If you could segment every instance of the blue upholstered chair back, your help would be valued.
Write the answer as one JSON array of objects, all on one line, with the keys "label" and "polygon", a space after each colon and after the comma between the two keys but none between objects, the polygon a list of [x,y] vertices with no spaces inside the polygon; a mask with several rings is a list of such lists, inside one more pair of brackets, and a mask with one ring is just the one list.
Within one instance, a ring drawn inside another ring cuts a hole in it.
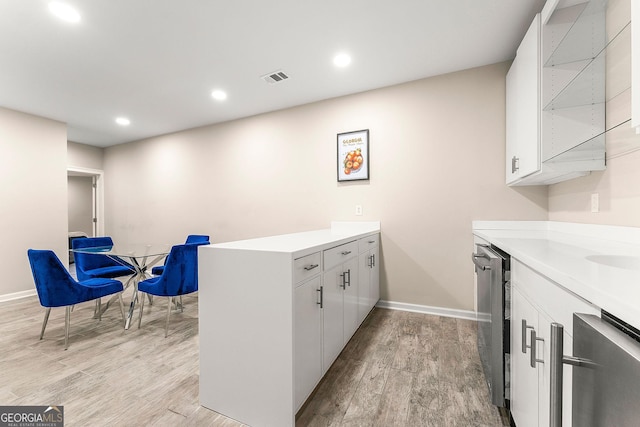
[{"label": "blue upholstered chair back", "polygon": [[188,235],[185,244],[208,244],[210,240],[208,239],[210,239],[208,235]]},{"label": "blue upholstered chair back", "polygon": [[[85,274],[85,271],[93,270],[101,268],[121,266],[123,265],[106,256],[98,254],[91,254],[75,253],[76,273],[79,280],[86,280],[92,277]],[[72,248],[77,249],[95,247],[113,247],[113,241],[111,237],[105,236],[107,237],[97,237],[78,239],[74,239],[72,242]]]},{"label": "blue upholstered chair back", "polygon": [[73,279],[54,252],[49,250],[40,250],[28,249],[28,256],[37,292],[41,305],[45,307],[58,307],[71,305],[99,297],[100,296],[91,297],[92,290],[79,286],[77,282]]},{"label": "blue upholstered chair back", "polygon": [[144,292],[148,292],[158,296],[175,296],[182,295],[194,292],[198,290],[198,262],[197,255],[198,245],[192,244],[174,245],[169,255],[162,276],[139,283],[139,289]]}]

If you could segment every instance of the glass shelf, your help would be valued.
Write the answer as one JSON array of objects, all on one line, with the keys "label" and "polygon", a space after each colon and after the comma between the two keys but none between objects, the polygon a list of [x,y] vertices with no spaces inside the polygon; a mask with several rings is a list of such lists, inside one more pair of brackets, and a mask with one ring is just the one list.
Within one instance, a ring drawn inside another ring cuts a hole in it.
[{"label": "glass shelf", "polygon": [[556,155],[544,161],[544,164],[557,166],[564,163],[573,164],[577,162],[592,161],[597,161],[602,160],[604,166],[605,150],[605,142],[606,134],[615,130],[620,130],[630,126],[630,118],[615,124],[606,129],[602,132],[574,147]]},{"label": "glass shelf", "polygon": [[[545,111],[550,111],[558,109],[569,108],[606,102],[607,96],[605,89],[606,52],[620,45],[629,44],[631,35],[631,26],[629,22],[609,43],[604,46],[593,60],[589,62],[583,70],[577,74],[575,78],[569,82],[565,88],[542,109]],[[609,98],[616,95],[617,94],[609,94]]]},{"label": "glass shelf", "polygon": [[[582,10],[576,20],[544,64],[545,67],[555,66],[587,59],[595,58],[599,52],[603,50],[607,43],[605,24],[605,15],[608,0],[590,0],[584,5]],[[585,43],[585,40],[591,40],[591,43]],[[577,5],[576,7],[580,7],[583,5]]]}]

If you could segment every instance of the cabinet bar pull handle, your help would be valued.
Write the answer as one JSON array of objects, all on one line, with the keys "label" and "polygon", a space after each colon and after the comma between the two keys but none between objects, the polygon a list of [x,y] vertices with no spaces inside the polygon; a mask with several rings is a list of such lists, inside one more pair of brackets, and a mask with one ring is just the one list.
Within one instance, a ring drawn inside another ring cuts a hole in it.
[{"label": "cabinet bar pull handle", "polygon": [[375,243],[375,240],[372,240],[370,241],[367,242],[371,244]]},{"label": "cabinet bar pull handle", "polygon": [[310,264],[312,265],[305,266],[304,269],[308,271],[312,270],[318,267],[320,265],[318,264]]},{"label": "cabinet bar pull handle", "polygon": [[375,254],[372,254],[371,256],[372,260],[372,265],[370,266],[374,267],[375,265]]},{"label": "cabinet bar pull handle", "polygon": [[538,338],[535,329],[530,330],[531,342],[530,367],[535,368],[537,362],[541,363],[545,363],[543,359],[538,359],[537,356],[537,341],[545,342],[543,338]]},{"label": "cabinet bar pull handle", "polygon": [[351,251],[342,251],[341,254],[345,256],[351,253]]},{"label": "cabinet bar pull handle", "polygon": [[350,274],[351,272],[349,268],[346,273],[347,277],[347,285],[350,286],[351,286],[351,274]]},{"label": "cabinet bar pull handle", "polygon": [[522,353],[526,354],[527,350],[527,348],[531,348],[531,346],[526,344],[526,335],[527,329],[533,329],[533,326],[528,326],[526,322],[526,319],[522,319]]},{"label": "cabinet bar pull handle", "polygon": [[320,306],[321,310],[323,307],[323,286],[319,286],[321,287],[316,291],[320,293],[320,301],[316,303]]},{"label": "cabinet bar pull handle", "polygon": [[513,156],[512,159],[512,173],[514,173],[519,170],[519,158],[515,156]]},{"label": "cabinet bar pull handle", "polygon": [[342,279],[342,284],[340,286],[344,291],[346,288],[346,273],[343,273],[339,275]]},{"label": "cabinet bar pull handle", "polygon": [[368,261],[367,265],[368,267],[372,267],[373,265],[372,255],[368,257]]}]

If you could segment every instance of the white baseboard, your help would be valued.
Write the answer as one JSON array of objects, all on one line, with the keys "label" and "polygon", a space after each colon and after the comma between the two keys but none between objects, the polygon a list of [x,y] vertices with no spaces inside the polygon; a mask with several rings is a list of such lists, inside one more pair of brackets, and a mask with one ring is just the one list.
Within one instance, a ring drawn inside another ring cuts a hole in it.
[{"label": "white baseboard", "polygon": [[36,291],[37,290],[33,289],[32,290],[22,291],[9,294],[0,295],[0,302],[5,302],[15,300],[32,296],[37,295]]},{"label": "white baseboard", "polygon": [[376,305],[376,307],[397,310],[422,313],[427,314],[443,316],[476,321],[476,313],[472,311],[463,310],[429,306],[405,303],[381,300]]}]

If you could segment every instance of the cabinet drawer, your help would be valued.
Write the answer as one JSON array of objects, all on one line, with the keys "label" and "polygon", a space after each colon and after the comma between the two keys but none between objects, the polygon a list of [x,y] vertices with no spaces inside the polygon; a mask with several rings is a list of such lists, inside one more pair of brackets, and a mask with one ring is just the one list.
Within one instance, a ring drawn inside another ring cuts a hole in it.
[{"label": "cabinet drawer", "polygon": [[379,242],[379,234],[369,236],[365,237],[358,240],[359,249],[359,253],[362,253],[367,251],[373,248],[378,246]]},{"label": "cabinet drawer", "polygon": [[324,270],[328,270],[332,268],[357,255],[358,247],[358,241],[353,241],[324,251]]},{"label": "cabinet drawer", "polygon": [[537,308],[541,312],[547,315],[552,322],[557,322],[563,324],[565,332],[572,336],[573,334],[573,313],[575,312],[600,315],[599,308],[575,294],[565,289],[516,260],[512,259],[511,268],[511,276],[512,284],[518,288]]},{"label": "cabinet drawer", "polygon": [[294,271],[293,273],[294,283],[298,283],[317,274],[322,270],[321,263],[321,255],[320,251],[315,253],[311,254],[294,260]]}]

